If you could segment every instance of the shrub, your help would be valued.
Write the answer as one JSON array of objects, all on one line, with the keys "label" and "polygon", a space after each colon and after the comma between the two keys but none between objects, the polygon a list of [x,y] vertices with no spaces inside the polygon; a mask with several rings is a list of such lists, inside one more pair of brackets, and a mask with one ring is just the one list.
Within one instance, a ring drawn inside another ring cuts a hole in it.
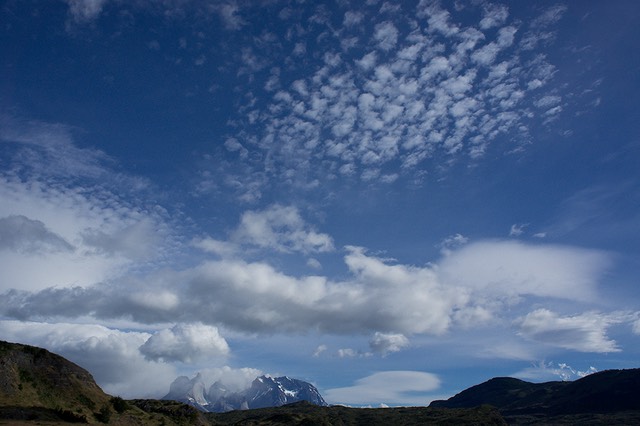
[{"label": "shrub", "polygon": [[59,408],[55,410],[58,417],[62,420],[69,423],[87,423],[87,418],[83,415],[74,413],[71,411]]},{"label": "shrub", "polygon": [[104,423],[108,423],[110,421],[112,413],[110,408],[106,405],[102,407],[98,413],[94,413],[94,417],[100,422]]},{"label": "shrub", "polygon": [[112,405],[116,412],[121,414],[122,413],[128,409],[129,409],[129,405],[125,400],[118,396],[110,398],[110,401]]}]

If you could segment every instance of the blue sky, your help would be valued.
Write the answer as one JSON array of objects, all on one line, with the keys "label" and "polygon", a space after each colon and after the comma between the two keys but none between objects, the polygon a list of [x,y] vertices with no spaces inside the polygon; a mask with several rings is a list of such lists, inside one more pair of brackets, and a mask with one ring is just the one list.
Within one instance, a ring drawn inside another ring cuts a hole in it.
[{"label": "blue sky", "polygon": [[638,367],[640,325],[640,226],[639,7],[635,1],[501,2],[376,1],[357,2],[136,0],[2,1],[0,49],[0,338],[53,349],[88,369],[107,392],[128,397],[163,396],[176,376],[202,372],[209,382],[219,378],[239,386],[261,373],[292,376],[313,382],[329,402],[371,406],[425,404],[495,376],[515,376],[530,380],[574,379],[595,370]]}]

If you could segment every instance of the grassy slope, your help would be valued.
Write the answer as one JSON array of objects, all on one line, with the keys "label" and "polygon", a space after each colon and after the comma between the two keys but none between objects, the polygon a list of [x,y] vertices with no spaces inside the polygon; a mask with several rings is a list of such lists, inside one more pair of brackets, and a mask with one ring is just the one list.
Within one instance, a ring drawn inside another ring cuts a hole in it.
[{"label": "grassy slope", "polygon": [[192,407],[167,401],[153,401],[153,403],[138,405],[104,393],[87,371],[65,359],[42,348],[0,341],[0,425],[43,424],[51,425],[77,423],[131,425],[186,425],[209,424],[200,413]]}]

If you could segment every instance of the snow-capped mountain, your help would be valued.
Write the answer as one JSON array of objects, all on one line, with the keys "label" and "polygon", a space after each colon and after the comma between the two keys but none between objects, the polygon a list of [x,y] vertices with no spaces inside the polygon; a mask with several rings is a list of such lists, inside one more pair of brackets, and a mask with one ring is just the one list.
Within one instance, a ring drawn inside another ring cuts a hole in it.
[{"label": "snow-capped mountain", "polygon": [[175,400],[187,403],[204,411],[208,411],[206,407],[209,405],[207,394],[204,382],[200,373],[199,373],[192,379],[190,379],[186,376],[181,376],[175,379],[173,383],[170,386],[169,393],[162,399]]},{"label": "snow-capped mountain", "polygon": [[205,385],[199,373],[193,379],[183,376],[179,377],[171,384],[169,393],[163,398],[185,402],[204,411],[215,412],[224,412],[234,410],[273,407],[300,401],[306,401],[318,405],[326,406],[326,403],[316,388],[308,382],[290,378],[285,376],[275,378],[265,375],[256,378],[249,388],[237,392],[231,391],[220,381],[213,383],[205,393]]}]

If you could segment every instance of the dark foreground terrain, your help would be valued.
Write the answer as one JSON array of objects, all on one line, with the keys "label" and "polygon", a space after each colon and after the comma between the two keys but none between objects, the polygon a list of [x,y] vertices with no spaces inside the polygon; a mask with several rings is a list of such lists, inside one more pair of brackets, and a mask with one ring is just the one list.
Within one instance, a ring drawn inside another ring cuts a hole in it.
[{"label": "dark foreground terrain", "polygon": [[352,425],[372,426],[407,425],[507,425],[505,421],[494,407],[484,406],[472,408],[454,409],[419,407],[389,408],[352,408],[339,406],[321,407],[304,402],[300,402],[280,407],[222,413],[211,413],[206,415],[213,425]]},{"label": "dark foreground terrain", "polygon": [[188,405],[167,400],[125,400],[105,394],[87,371],[63,358],[44,349],[0,341],[0,425],[52,425],[75,424],[152,425],[360,425],[475,425],[538,424],[618,424],[640,424],[640,370],[621,370],[602,372],[574,382],[555,382],[535,384],[509,378],[497,378],[468,389],[446,401],[435,401],[428,407],[412,407],[367,409],[336,406],[325,407],[301,402],[280,407],[218,413],[203,413]]},{"label": "dark foreground terrain", "polygon": [[446,401],[433,401],[429,407],[450,408],[474,407],[483,404],[488,404],[497,408],[509,424],[640,424],[640,368],[627,370],[609,370],[593,374],[572,382],[558,382],[532,383],[509,377],[495,378],[465,390]]}]

